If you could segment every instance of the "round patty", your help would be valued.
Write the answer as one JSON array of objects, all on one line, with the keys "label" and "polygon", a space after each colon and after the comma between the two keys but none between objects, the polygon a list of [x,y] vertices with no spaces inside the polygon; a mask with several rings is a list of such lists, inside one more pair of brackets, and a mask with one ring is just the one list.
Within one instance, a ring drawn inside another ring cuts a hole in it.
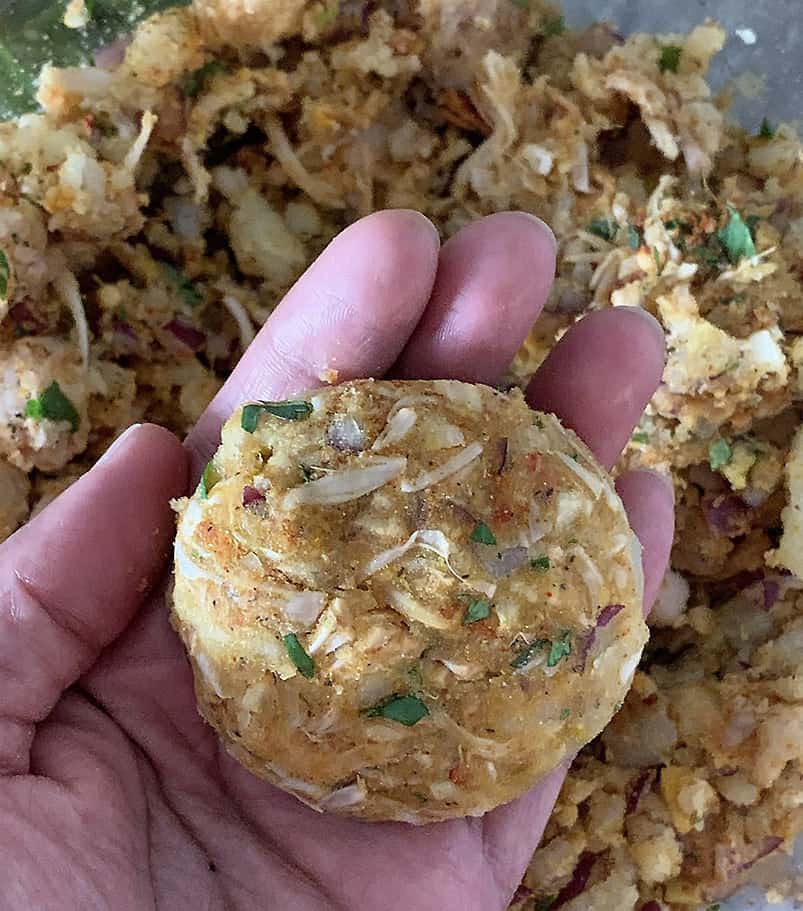
[{"label": "round patty", "polygon": [[640,549],[609,478],[583,443],[553,416],[530,411],[521,394],[453,381],[358,381],[318,391],[294,402],[248,404],[237,411],[223,428],[222,443],[193,497],[178,502],[173,620],[191,656],[200,711],[240,763],[314,807],[365,817],[420,823],[485,812],[516,797],[600,732],[626,694],[648,633],[642,615]]}]

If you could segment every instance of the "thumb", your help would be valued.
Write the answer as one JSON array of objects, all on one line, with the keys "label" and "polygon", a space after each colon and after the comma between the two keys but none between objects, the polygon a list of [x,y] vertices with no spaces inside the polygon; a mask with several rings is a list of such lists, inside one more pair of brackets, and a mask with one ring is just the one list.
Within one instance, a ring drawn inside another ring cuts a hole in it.
[{"label": "thumb", "polygon": [[84,475],[35,519],[0,546],[0,774],[24,774],[28,772],[29,754],[36,724],[48,715],[62,693],[92,665],[101,651],[123,631],[151,587],[162,575],[174,528],[169,499],[184,494],[187,481],[187,459],[179,441],[166,430],[152,425],[136,425],[125,432],[88,474]]}]

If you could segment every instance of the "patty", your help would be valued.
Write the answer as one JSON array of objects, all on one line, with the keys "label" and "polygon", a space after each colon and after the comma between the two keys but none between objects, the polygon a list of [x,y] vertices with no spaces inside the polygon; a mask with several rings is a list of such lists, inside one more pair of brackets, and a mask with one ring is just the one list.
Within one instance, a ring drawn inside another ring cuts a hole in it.
[{"label": "patty", "polygon": [[611,481],[585,445],[553,416],[532,412],[518,390],[509,393],[455,381],[357,382],[316,391],[295,401],[250,403],[237,410],[223,428],[222,443],[193,496],[178,502],[173,619],[192,660],[200,711],[242,765],[315,807],[373,819],[421,823],[483,813],[518,796],[601,731],[625,696],[646,640],[639,547]]}]

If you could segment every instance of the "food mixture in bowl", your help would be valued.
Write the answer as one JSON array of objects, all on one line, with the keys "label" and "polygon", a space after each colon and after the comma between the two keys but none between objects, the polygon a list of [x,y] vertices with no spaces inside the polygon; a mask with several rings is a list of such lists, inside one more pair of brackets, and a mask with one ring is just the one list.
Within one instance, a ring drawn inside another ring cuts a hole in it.
[{"label": "food mixture in bowl", "polygon": [[536,213],[554,226],[560,242],[557,282],[545,313],[509,371],[509,384],[525,382],[566,327],[589,310],[628,303],[651,311],[665,327],[670,357],[662,383],[622,461],[670,472],[676,484],[678,533],[670,572],[651,620],[652,638],[623,709],[573,767],[515,906],[623,909],[691,909],[714,901],[802,830],[801,531],[797,517],[803,449],[800,427],[803,236],[801,143],[792,127],[767,121],[750,134],[728,123],[705,78],[709,59],[721,48],[725,34],[710,22],[685,35],[623,37],[607,26],[567,31],[556,8],[533,2],[420,0],[409,4],[199,0],[141,25],[126,49],[106,49],[95,68],[45,69],[38,89],[43,111],[0,126],[0,325],[4,391],[0,407],[2,530],[7,533],[89,467],[119,431],[135,420],[154,419],[182,434],[193,423],[281,295],[340,227],[379,207],[420,208],[446,236],[479,215],[513,207]]},{"label": "food mixture in bowl", "polygon": [[518,796],[603,730],[627,693],[648,634],[642,613],[641,550],[610,479],[584,444],[552,416],[531,412],[518,389],[509,393],[456,381],[355,382],[322,390],[295,401],[246,404],[224,425],[221,445],[193,497],[180,501],[172,616],[193,660],[200,709],[241,763],[317,808],[377,819],[421,823],[485,812]]}]

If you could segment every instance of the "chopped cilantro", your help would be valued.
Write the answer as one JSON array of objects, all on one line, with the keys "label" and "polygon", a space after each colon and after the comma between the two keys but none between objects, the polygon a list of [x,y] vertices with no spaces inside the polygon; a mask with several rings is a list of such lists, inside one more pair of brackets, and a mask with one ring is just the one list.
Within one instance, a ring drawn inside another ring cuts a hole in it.
[{"label": "chopped cilantro", "polygon": [[609,242],[613,240],[616,232],[616,225],[611,220],[604,218],[594,218],[588,225],[586,229],[588,232]]},{"label": "chopped cilantro", "polygon": [[473,598],[469,601],[463,620],[464,625],[470,625],[476,622],[486,619],[490,616],[492,605],[488,600],[480,598],[475,599]]},{"label": "chopped cilantro", "polygon": [[73,432],[77,431],[80,423],[79,415],[73,404],[63,393],[57,381],[53,381],[39,397],[29,400],[26,405],[25,413],[27,417],[37,420],[47,419],[57,422],[69,422]]},{"label": "chopped cilantro", "polygon": [[534,424],[539,430],[543,430],[545,425],[542,418],[538,416],[534,416]]},{"label": "chopped cilantro", "polygon": [[302,463],[300,463],[299,468],[303,482],[307,483],[313,480],[315,475],[314,469],[312,467]]},{"label": "chopped cilantro", "polygon": [[647,433],[639,431],[632,435],[631,440],[636,443],[645,444],[649,442],[649,437]]},{"label": "chopped cilantro", "polygon": [[210,460],[207,464],[200,479],[196,493],[200,499],[207,499],[210,491],[216,485],[220,479],[220,475],[214,461]]},{"label": "chopped cilantro", "polygon": [[572,634],[567,630],[561,638],[552,642],[547,661],[547,667],[555,667],[562,659],[569,656],[572,650],[570,639]]},{"label": "chopped cilantro", "polygon": [[313,677],[315,672],[315,667],[313,659],[309,656],[301,644],[295,633],[289,633],[282,638],[289,656],[295,666],[302,675],[308,679]]},{"label": "chopped cilantro", "polygon": [[412,726],[429,714],[427,707],[419,697],[409,695],[404,696],[396,696],[367,710],[365,714],[371,717],[380,716],[407,726]]},{"label": "chopped cilantro", "polygon": [[713,471],[717,471],[729,463],[732,457],[732,449],[729,443],[725,439],[719,438],[710,445],[708,450],[710,467]]},{"label": "chopped cilantro", "polygon": [[566,30],[566,24],[563,16],[557,16],[547,20],[544,25],[543,34],[547,37],[552,37],[564,34]]},{"label": "chopped cilantro", "polygon": [[541,572],[544,572],[550,569],[550,558],[545,554],[531,560],[530,563],[531,567]]},{"label": "chopped cilantro", "polygon": [[226,71],[226,67],[220,61],[214,60],[207,63],[195,70],[187,74],[184,80],[183,86],[185,94],[189,97],[196,97],[201,91],[205,89],[210,81],[217,75]]},{"label": "chopped cilantro", "polygon": [[659,68],[662,73],[669,72],[677,72],[682,52],[682,47],[674,45],[665,45],[661,47],[661,54],[659,60]]},{"label": "chopped cilantro", "polygon": [[10,276],[10,269],[8,260],[6,254],[0,249],[0,297],[4,302],[7,298],[8,288],[8,284]]},{"label": "chopped cilantro", "polygon": [[509,664],[515,669],[519,669],[524,667],[532,661],[540,650],[545,647],[550,645],[550,641],[546,639],[536,639],[517,654]]},{"label": "chopped cilantro", "polygon": [[759,128],[758,137],[764,139],[774,139],[775,131],[768,119],[764,117]]},{"label": "chopped cilantro", "polygon": [[311,403],[300,400],[288,400],[290,401],[276,402],[264,401],[244,406],[241,418],[241,428],[249,433],[254,433],[257,427],[260,413],[265,412],[281,419],[291,421],[306,419],[313,410]]},{"label": "chopped cilantro", "polygon": [[643,239],[641,233],[637,227],[633,225],[628,225],[627,230],[627,240],[630,248],[635,251],[641,248]]},{"label": "chopped cilantro", "polygon": [[660,253],[657,247],[653,245],[652,250],[653,258],[655,262],[657,269],[659,273],[663,271],[663,265],[661,259]]},{"label": "chopped cilantro", "polygon": [[551,896],[537,901],[534,907],[534,911],[550,911],[554,905],[556,900],[557,896]]},{"label": "chopped cilantro", "polygon": [[487,545],[497,545],[497,539],[486,523],[479,522],[470,535],[470,539],[475,542]]},{"label": "chopped cilantro", "polygon": [[561,710],[560,716],[560,720],[565,720],[569,718],[571,714],[571,710],[567,708],[565,708]]},{"label": "chopped cilantro", "polygon": [[732,264],[737,264],[743,257],[751,257],[756,255],[756,247],[749,226],[742,218],[739,212],[732,206],[727,207],[730,215],[728,224],[717,232],[717,237]]},{"label": "chopped cilantro", "polygon": [[167,263],[161,263],[163,271],[167,277],[176,287],[182,299],[190,308],[194,309],[203,303],[203,298],[194,283],[180,270],[171,264]]},{"label": "chopped cilantro", "polygon": [[520,8],[525,10],[529,9],[530,4],[530,0],[512,0],[513,3]]},{"label": "chopped cilantro", "polygon": [[706,911],[721,911],[721,904],[717,903],[707,907]]}]

